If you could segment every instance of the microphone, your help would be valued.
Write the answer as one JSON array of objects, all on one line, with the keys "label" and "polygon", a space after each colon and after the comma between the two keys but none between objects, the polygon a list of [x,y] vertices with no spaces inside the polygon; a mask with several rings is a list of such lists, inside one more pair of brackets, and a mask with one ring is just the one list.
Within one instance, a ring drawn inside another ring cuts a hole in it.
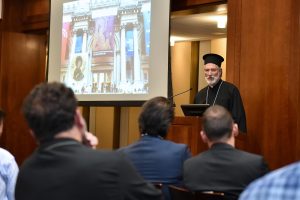
[{"label": "microphone", "polygon": [[173,103],[173,107],[176,107],[176,105],[173,101],[173,98],[180,95],[190,91],[194,88],[189,88],[189,89],[184,91],[171,96],[172,97],[170,97],[167,99]]}]

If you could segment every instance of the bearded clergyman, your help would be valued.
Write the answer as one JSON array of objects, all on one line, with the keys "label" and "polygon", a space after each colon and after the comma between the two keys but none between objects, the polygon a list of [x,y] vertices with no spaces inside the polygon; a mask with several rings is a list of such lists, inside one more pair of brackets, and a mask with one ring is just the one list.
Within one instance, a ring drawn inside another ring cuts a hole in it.
[{"label": "bearded clergyman", "polygon": [[221,63],[225,60],[222,56],[212,53],[203,55],[204,65],[204,69],[205,79],[208,85],[197,93],[195,97],[194,103],[199,104],[219,105],[223,106],[229,110],[233,118],[235,123],[237,123],[240,131],[245,133],[247,132],[246,119],[245,111],[240,93],[237,87],[231,83],[226,81],[222,80],[222,72]]}]

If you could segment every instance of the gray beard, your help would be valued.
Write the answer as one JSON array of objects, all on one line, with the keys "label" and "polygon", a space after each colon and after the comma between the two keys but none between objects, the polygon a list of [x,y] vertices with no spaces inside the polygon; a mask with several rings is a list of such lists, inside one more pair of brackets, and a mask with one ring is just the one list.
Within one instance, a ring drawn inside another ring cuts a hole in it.
[{"label": "gray beard", "polygon": [[207,84],[211,87],[213,87],[217,84],[220,79],[220,77],[213,77],[213,80],[209,80],[207,77],[206,80]]}]

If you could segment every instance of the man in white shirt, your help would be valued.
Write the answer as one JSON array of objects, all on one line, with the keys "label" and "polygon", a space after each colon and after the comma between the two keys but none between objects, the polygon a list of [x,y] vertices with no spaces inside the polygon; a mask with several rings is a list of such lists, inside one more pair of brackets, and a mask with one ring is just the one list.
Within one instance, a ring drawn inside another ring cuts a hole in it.
[{"label": "man in white shirt", "polygon": [[[18,166],[15,160],[13,155],[12,155],[6,150],[2,148],[0,148],[0,199],[3,200],[14,200],[14,193],[16,180],[18,173]],[[0,107],[0,137],[1,137],[3,130],[4,112]]]}]

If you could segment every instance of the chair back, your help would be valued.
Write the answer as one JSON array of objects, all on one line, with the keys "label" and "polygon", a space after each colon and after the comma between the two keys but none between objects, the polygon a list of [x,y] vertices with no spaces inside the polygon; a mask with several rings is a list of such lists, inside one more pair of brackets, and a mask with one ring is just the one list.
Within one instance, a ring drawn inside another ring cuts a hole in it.
[{"label": "chair back", "polygon": [[198,192],[194,192],[194,198],[195,196],[194,200],[233,200],[236,199],[229,196],[226,196],[224,193],[220,192],[214,192],[212,191],[208,192],[196,191]]},{"label": "chair back", "polygon": [[192,192],[184,188],[179,187],[172,185],[168,185],[171,197],[172,200],[194,200],[194,196]]},{"label": "chair back", "polygon": [[156,182],[152,182],[152,184],[153,184],[155,188],[159,189],[162,193],[163,197],[162,199],[165,200],[171,200],[170,193],[168,187],[168,185],[161,183]]},{"label": "chair back", "polygon": [[163,185],[162,183],[152,183],[154,187],[160,190],[162,189]]}]

